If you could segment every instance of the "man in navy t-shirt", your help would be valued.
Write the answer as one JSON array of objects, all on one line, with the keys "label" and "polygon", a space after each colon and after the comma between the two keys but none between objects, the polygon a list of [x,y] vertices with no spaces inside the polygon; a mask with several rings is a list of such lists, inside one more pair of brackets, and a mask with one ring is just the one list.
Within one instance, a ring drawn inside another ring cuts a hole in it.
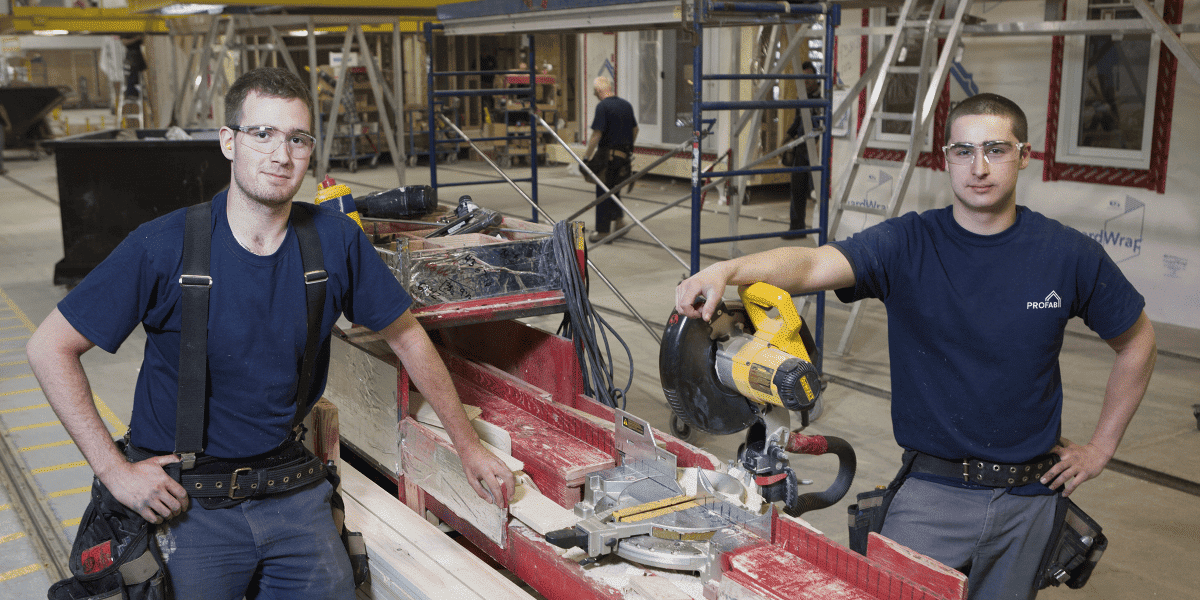
[{"label": "man in navy t-shirt", "polygon": [[[238,599],[244,596],[354,598],[353,579],[345,549],[332,520],[331,485],[322,478],[279,494],[256,488],[251,499],[223,508],[203,497],[189,503],[188,492],[163,469],[181,459],[173,454],[180,359],[182,250],[185,218],[182,209],[139,227],[49,314],[27,345],[29,361],[52,407],[101,481],[119,501],[153,523],[162,523],[159,534],[175,599]],[[241,76],[226,93],[227,123],[219,132],[222,151],[231,162],[231,184],[212,201],[207,405],[203,453],[225,464],[259,464],[290,445],[301,361],[307,339],[305,279],[296,232],[289,219],[314,146],[308,86],[286,69],[258,69]],[[325,349],[339,315],[381,333],[446,426],[471,484],[479,495],[501,504],[515,487],[511,471],[484,448],[469,423],[445,367],[424,330],[408,309],[412,302],[353,220],[332,209],[310,207],[328,276],[320,343]],[[130,463],[114,443],[94,406],[79,356],[95,346],[114,353],[139,323],[147,333],[144,361],[137,377],[129,443],[153,457]],[[305,413],[322,394],[329,363],[328,351],[318,353],[314,386],[302,406]]]},{"label": "man in navy t-shirt", "polygon": [[[591,159],[598,153],[606,153],[608,157],[607,167],[601,175],[605,186],[610,190],[630,176],[633,147],[638,134],[637,123],[631,103],[615,95],[612,79],[601,75],[594,80],[594,93],[601,102],[597,105],[591,127],[592,131],[584,155],[584,159]],[[589,239],[593,243],[608,235],[616,222],[615,230],[623,228],[625,223],[621,207],[610,197],[597,205],[595,228]],[[595,195],[600,198],[605,192],[598,184]]]},{"label": "man in navy t-shirt", "polygon": [[[890,219],[849,238],[817,248],[784,247],[712,265],[681,283],[676,290],[677,310],[686,316],[710,319],[726,287],[764,281],[796,293],[835,289],[843,302],[872,297],[881,299],[887,308],[894,433],[912,467],[887,512],[882,534],[968,574],[971,599],[1034,598],[1039,581],[1038,564],[1051,535],[1056,502],[1102,471],[1114,453],[1146,390],[1156,357],[1155,337],[1142,298],[1096,241],[1016,203],[1016,182],[1029,160],[1026,116],[1014,102],[994,94],[980,94],[962,102],[949,114],[945,152],[954,200],[950,207]],[[1078,316],[1117,352],[1098,423],[1090,442],[1081,445],[1060,438],[1063,395],[1058,359],[1068,319]]]}]

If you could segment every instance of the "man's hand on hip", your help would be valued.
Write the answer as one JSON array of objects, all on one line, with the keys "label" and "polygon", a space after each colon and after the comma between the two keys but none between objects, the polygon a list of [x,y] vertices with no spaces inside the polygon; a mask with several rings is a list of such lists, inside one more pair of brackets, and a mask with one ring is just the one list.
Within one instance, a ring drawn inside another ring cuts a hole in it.
[{"label": "man's hand on hip", "polygon": [[156,524],[175,517],[187,510],[189,503],[189,498],[183,487],[166,473],[164,466],[180,461],[178,456],[171,454],[151,458],[135,463],[126,463],[103,477],[102,481],[116,500],[136,512],[149,522]]}]

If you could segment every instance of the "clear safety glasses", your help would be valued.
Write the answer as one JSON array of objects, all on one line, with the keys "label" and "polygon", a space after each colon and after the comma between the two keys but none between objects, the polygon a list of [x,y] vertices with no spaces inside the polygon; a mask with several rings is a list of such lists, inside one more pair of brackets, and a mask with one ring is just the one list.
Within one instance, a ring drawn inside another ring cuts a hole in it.
[{"label": "clear safety glasses", "polygon": [[983,158],[990,164],[997,164],[1011,162],[1020,157],[1027,144],[1023,143],[1014,143],[1006,141],[989,141],[978,145],[967,143],[955,143],[943,147],[947,163],[961,165],[972,165],[978,152],[982,154]]},{"label": "clear safety glasses", "polygon": [[294,158],[307,158],[312,154],[316,139],[311,135],[300,131],[284,132],[268,125],[254,126],[241,125],[231,128],[246,134],[247,146],[259,152],[267,154],[273,153],[283,142],[287,141],[287,152]]}]

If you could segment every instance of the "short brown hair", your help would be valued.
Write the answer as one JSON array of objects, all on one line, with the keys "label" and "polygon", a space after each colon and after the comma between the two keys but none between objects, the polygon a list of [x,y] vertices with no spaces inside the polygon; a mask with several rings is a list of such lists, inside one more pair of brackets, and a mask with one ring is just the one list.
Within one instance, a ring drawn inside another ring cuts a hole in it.
[{"label": "short brown hair", "polygon": [[244,100],[252,91],[263,96],[285,99],[298,99],[303,101],[310,111],[310,126],[311,124],[311,95],[308,87],[297,75],[286,69],[265,67],[251,70],[239,77],[230,87],[225,95],[226,121],[227,126],[234,128],[240,125]]},{"label": "short brown hair", "polygon": [[1007,117],[1011,120],[1013,132],[1019,142],[1028,142],[1028,124],[1026,116],[1022,109],[1013,101],[1005,97],[991,93],[981,93],[968,98],[953,108],[946,120],[945,135],[945,143],[949,143],[952,126],[956,119],[963,116],[976,115],[991,115]]}]

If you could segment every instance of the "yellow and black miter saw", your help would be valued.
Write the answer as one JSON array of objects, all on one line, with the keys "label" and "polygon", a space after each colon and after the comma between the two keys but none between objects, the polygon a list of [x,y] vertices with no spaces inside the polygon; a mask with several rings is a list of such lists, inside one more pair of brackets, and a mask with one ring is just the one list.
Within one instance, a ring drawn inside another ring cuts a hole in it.
[{"label": "yellow and black miter saw", "polygon": [[[814,360],[817,348],[789,293],[762,282],[739,288],[741,303],[720,303],[709,322],[671,312],[660,351],[660,373],[664,394],[675,415],[684,425],[710,434],[727,435],[747,430],[747,439],[739,450],[737,465],[766,502],[783,501],[785,512],[794,516],[839,502],[851,486],[857,463],[853,448],[844,440],[830,436],[809,436],[790,431],[790,410],[800,413],[803,426],[808,426],[809,414],[819,403],[822,386]],[[832,453],[839,458],[839,474],[830,488],[820,493],[798,494],[800,482],[789,465],[789,453],[817,455]],[[775,309],[777,318],[769,315],[768,310]]]},{"label": "yellow and black miter saw", "polygon": [[[856,465],[854,450],[843,440],[834,437],[805,435],[789,431],[789,410],[809,411],[819,398],[819,380],[811,359],[814,346],[787,293],[762,283],[740,291],[745,307],[721,305],[710,323],[673,313],[666,329],[660,360],[662,383],[673,411],[689,425],[710,433],[727,434],[750,430],[736,458],[725,471],[677,467],[676,456],[657,445],[648,423],[624,411],[616,410],[615,446],[619,456],[618,467],[590,474],[574,513],[581,519],[575,526],[547,533],[546,540],[563,548],[577,547],[587,552],[585,563],[613,554],[638,563],[670,569],[698,572],[704,582],[719,576],[723,553],[772,540],[770,503],[780,501],[792,517],[837,503],[851,487]],[[789,453],[835,454],[840,462],[835,482],[824,492],[798,494],[799,480],[789,465]],[[781,319],[769,318],[767,308],[778,308]]]}]

